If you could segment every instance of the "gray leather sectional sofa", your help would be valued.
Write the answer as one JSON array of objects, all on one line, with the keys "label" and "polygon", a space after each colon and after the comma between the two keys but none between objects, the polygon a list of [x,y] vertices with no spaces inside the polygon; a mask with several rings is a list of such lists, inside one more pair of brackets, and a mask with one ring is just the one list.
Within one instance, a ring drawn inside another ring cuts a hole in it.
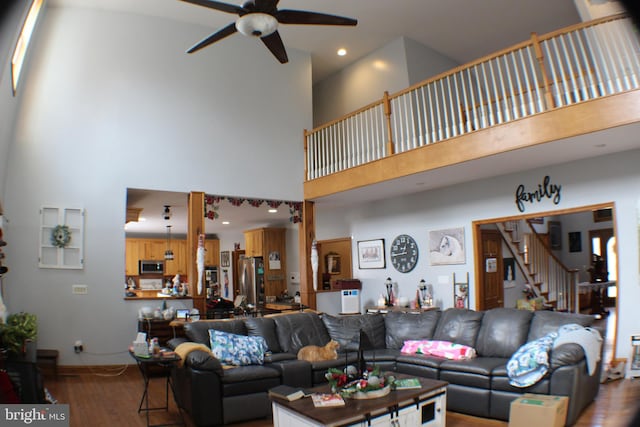
[{"label": "gray leather sectional sofa", "polygon": [[[563,325],[574,323],[590,327],[595,320],[592,316],[546,311],[533,312],[507,308],[494,309],[485,312],[454,308],[443,311],[430,311],[419,314],[399,313],[334,316],[318,314],[314,312],[299,312],[268,317],[221,320],[203,320],[185,325],[186,340],[209,345],[209,328],[242,335],[258,335],[264,337],[269,349],[264,364],[227,368],[205,351],[193,351],[187,356],[183,366],[175,369],[172,374],[178,404],[191,416],[197,426],[212,426],[265,417],[272,412],[267,390],[282,383],[306,388],[325,382],[324,373],[331,367],[343,367],[356,362],[361,338],[366,349],[363,356],[369,365],[374,363],[384,369],[448,382],[447,410],[481,417],[508,420],[510,402],[523,393],[548,394],[570,396],[566,425],[572,425],[581,413],[596,397],[599,386],[601,361],[593,375],[588,375],[584,349],[578,344],[564,344],[551,351],[549,372],[537,383],[527,388],[518,388],[510,385],[506,365],[512,355],[525,343],[539,338]],[[451,360],[418,354],[404,354],[400,351],[405,340],[420,340],[448,341],[473,347],[478,356],[468,360]],[[341,343],[338,360],[311,363],[297,360],[297,351],[305,345],[325,345],[331,338]],[[185,339],[178,338],[169,342],[174,348]]]}]

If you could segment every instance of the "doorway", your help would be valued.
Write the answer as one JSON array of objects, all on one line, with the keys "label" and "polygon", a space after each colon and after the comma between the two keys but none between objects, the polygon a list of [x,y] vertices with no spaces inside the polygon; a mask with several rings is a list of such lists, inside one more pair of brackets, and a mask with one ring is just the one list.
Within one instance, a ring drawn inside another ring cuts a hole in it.
[{"label": "doorway", "polygon": [[505,306],[504,305],[503,264],[502,249],[502,236],[498,231],[492,230],[481,230],[482,259],[482,281],[483,285],[481,289],[482,294],[479,298],[480,304],[480,310],[486,310]]},{"label": "doorway", "polygon": [[[475,306],[479,311],[495,307],[515,307],[517,299],[525,298],[523,283],[526,279],[517,265],[513,270],[514,281],[506,279],[511,273],[507,274],[504,268],[509,265],[510,258],[514,256],[506,245],[501,244],[496,247],[496,233],[502,243],[502,236],[498,231],[497,224],[509,221],[530,220],[540,236],[550,244],[549,223],[553,223],[553,232],[558,233],[555,237],[553,254],[561,260],[568,268],[576,270],[579,282],[590,282],[591,254],[596,253],[606,259],[606,269],[609,281],[615,282],[617,278],[617,249],[615,227],[615,211],[613,202],[558,211],[552,211],[523,216],[488,219],[473,222],[475,271],[476,282],[474,290]],[[607,318],[607,346],[613,350],[609,353],[615,354],[616,326],[616,315]],[[605,302],[608,310],[613,314],[617,314],[616,296],[618,291],[617,282],[609,288]],[[605,222],[595,214],[603,210],[610,210],[613,214]],[[583,313],[590,313],[591,305],[579,305],[579,310]],[[496,261],[492,260],[494,253]],[[575,307],[568,310],[575,311]]]}]

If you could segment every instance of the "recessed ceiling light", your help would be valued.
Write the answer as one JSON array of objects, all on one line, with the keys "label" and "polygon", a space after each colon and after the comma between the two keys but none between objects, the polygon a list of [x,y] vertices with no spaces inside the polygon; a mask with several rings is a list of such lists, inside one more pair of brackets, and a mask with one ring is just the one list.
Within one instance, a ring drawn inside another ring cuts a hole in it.
[{"label": "recessed ceiling light", "polygon": [[339,50],[338,48],[337,55],[340,56],[345,56],[347,54],[347,50],[344,48],[340,48]]},{"label": "recessed ceiling light", "polygon": [[276,209],[272,208],[267,211],[270,213],[276,213],[279,211]]},{"label": "recessed ceiling light", "polygon": [[228,225],[231,223],[228,221],[222,221],[222,224],[224,225]]}]

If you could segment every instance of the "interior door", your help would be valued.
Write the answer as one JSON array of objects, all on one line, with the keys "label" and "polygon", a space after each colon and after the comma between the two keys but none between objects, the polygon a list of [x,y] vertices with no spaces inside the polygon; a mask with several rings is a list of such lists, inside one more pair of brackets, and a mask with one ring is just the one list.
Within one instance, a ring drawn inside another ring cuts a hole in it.
[{"label": "interior door", "polygon": [[496,230],[481,230],[482,254],[482,266],[481,285],[482,287],[481,310],[486,310],[494,308],[503,307],[504,303],[504,292],[503,265],[501,249],[502,249],[502,235]]}]

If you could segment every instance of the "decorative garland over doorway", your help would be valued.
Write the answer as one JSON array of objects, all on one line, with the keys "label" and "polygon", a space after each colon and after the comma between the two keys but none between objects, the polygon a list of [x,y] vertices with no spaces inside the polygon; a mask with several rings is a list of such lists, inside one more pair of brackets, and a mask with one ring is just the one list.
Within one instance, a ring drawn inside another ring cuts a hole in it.
[{"label": "decorative garland over doorway", "polygon": [[277,200],[267,199],[259,199],[243,198],[226,196],[205,194],[205,209],[204,216],[211,220],[217,219],[219,215],[218,212],[221,201],[228,201],[232,206],[239,207],[245,202],[252,206],[257,208],[266,203],[270,208],[277,209],[280,205],[284,204],[289,207],[290,216],[289,221],[295,224],[302,221],[302,202],[296,201]]}]

